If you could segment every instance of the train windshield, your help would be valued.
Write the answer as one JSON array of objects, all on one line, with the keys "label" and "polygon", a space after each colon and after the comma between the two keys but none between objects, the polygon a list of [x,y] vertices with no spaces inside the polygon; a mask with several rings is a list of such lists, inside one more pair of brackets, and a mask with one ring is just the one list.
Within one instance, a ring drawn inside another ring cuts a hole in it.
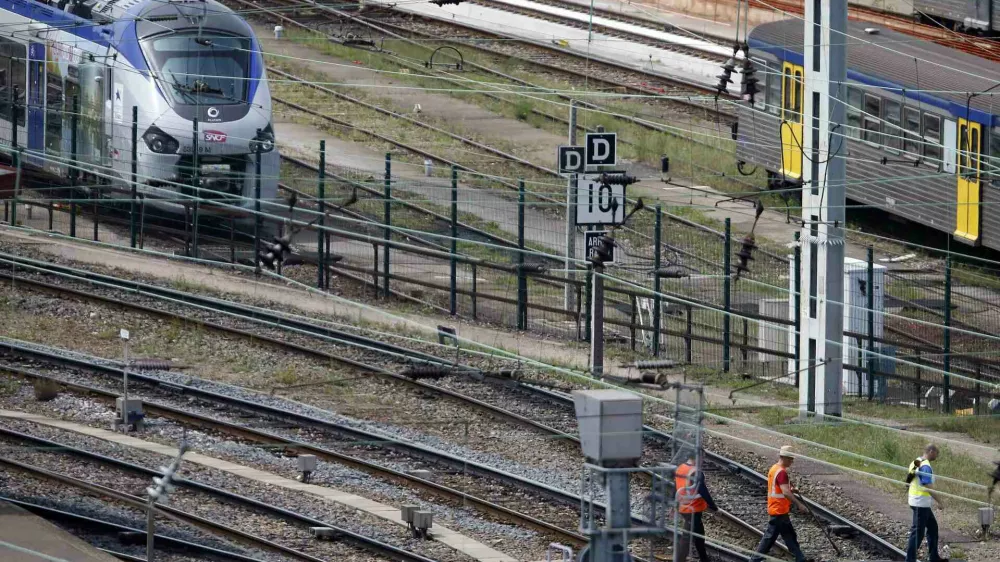
[{"label": "train windshield", "polygon": [[250,42],[248,38],[204,32],[200,33],[173,33],[151,37],[142,41],[143,50],[147,60],[167,96],[172,99],[173,105],[188,105],[205,104],[216,105],[246,103],[250,57]]}]

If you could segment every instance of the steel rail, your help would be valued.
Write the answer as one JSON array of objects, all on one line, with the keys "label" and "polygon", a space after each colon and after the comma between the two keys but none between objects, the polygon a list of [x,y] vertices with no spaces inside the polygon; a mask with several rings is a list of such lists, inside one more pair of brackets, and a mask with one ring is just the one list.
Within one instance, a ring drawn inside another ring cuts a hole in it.
[{"label": "steel rail", "polygon": [[421,121],[400,113],[365,101],[312,82],[290,73],[271,67],[269,74],[281,76],[295,83],[301,84],[337,98],[372,110],[384,115],[405,121],[416,126],[447,136],[462,143],[500,157],[508,161],[524,166],[553,177],[562,177],[557,171],[537,164],[466,137],[451,132],[431,124]]},{"label": "steel rail", "polygon": [[[380,478],[410,487],[420,489],[450,500],[471,505],[482,511],[516,523],[554,534],[563,540],[576,544],[586,544],[586,538],[579,534],[542,520],[447,486],[348,455],[260,430],[249,428],[168,406],[146,401],[143,405],[148,412],[170,419],[213,430],[261,444],[279,445],[288,450],[308,454],[362,471]],[[96,387],[71,382],[11,366],[2,365],[0,370],[26,378],[51,380],[76,392],[91,394],[112,403],[120,394]],[[385,442],[384,436],[367,435],[362,438],[369,443],[378,446]],[[197,389],[170,383],[161,383],[165,387],[182,389],[185,393],[198,394]],[[563,493],[572,505],[579,505],[580,500],[571,494]],[[50,358],[38,355],[32,357],[59,363],[73,363],[59,361],[60,357]],[[140,379],[145,377],[130,372],[130,379]],[[101,366],[91,364],[90,369],[99,370]],[[8,346],[4,345],[0,350],[1,355]],[[115,373],[119,373],[120,369],[114,369]]]},{"label": "steel rail", "polygon": [[[181,477],[175,477],[172,481],[177,485],[273,515],[309,527],[326,527],[334,530],[340,540],[345,540],[361,548],[405,562],[433,562],[426,557],[318,519],[213,486]],[[150,477],[160,477],[163,473],[130,462],[16,431],[0,427],[0,435],[31,442],[46,447],[56,448],[61,452],[66,452],[117,468]],[[197,524],[208,526],[214,530],[258,544],[276,552],[311,562],[326,562],[321,559],[274,542],[176,509],[166,505],[156,505],[165,513],[193,521]],[[90,484],[108,490],[102,486]]]},{"label": "steel rail", "polygon": [[[706,51],[696,46],[671,43],[664,39],[659,39],[631,31],[596,22],[591,24],[571,17],[549,13],[532,6],[511,4],[495,0],[471,0],[472,3],[502,11],[524,15],[537,19],[552,22],[579,29],[591,29],[595,32],[614,37],[627,39],[632,42],[654,47],[675,53],[706,59],[711,59],[721,65],[728,59],[727,55]],[[570,8],[564,4],[557,7],[585,15],[590,14],[580,6]],[[641,24],[631,24],[655,31],[662,29],[653,27],[648,21]],[[602,15],[595,9],[595,15]]]}]

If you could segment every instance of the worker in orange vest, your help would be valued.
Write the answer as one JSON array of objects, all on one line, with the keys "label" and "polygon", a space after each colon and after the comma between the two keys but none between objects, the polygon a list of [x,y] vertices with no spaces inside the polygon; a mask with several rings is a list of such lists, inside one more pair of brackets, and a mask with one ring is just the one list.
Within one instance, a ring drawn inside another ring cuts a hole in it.
[{"label": "worker in orange vest", "polygon": [[686,562],[692,540],[701,562],[709,562],[705,544],[705,532],[702,519],[702,512],[708,509],[714,512],[718,511],[705,482],[704,475],[696,471],[696,459],[692,454],[686,463],[679,466],[675,472],[675,487],[678,503],[678,511],[681,517],[684,528],[680,535],[677,562]]},{"label": "worker in orange vest", "polygon": [[775,543],[780,535],[788,549],[795,558],[795,562],[805,562],[806,559],[798,543],[796,533],[793,527],[789,514],[792,504],[796,505],[800,512],[805,513],[807,508],[794,496],[795,487],[791,484],[787,469],[794,463],[792,448],[788,446],[784,446],[780,449],[778,462],[769,469],[767,481],[767,507],[770,518],[768,525],[754,555],[750,558],[749,562],[761,562],[763,554],[767,554]]}]

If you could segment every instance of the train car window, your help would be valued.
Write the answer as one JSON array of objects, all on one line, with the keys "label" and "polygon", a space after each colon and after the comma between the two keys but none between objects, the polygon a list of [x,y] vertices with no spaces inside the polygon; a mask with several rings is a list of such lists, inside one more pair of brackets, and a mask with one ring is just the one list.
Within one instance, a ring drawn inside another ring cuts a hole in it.
[{"label": "train car window", "polygon": [[[782,103],[782,108],[791,111],[793,107],[794,87],[790,68],[785,67],[783,75],[783,87],[784,97]],[[787,117],[783,117],[784,120],[793,120]]]},{"label": "train car window", "polygon": [[863,92],[857,88],[849,87],[847,90],[847,105],[845,109],[846,121],[847,126],[846,133],[849,137],[856,139],[861,137],[861,115],[863,108]]},{"label": "train car window", "polygon": [[17,111],[18,125],[25,125],[25,116],[24,103],[26,99],[27,77],[27,46],[18,44],[11,44],[11,83],[12,93],[16,89],[17,101],[20,109]]},{"label": "train car window", "polygon": [[771,113],[780,115],[781,107],[781,99],[782,75],[776,72],[772,71],[767,73],[766,78],[766,100],[767,108]]},{"label": "train car window", "polygon": [[[757,66],[758,88],[759,86],[760,91],[767,92],[767,85],[770,73],[767,61],[756,58],[751,58],[753,64]],[[766,93],[763,95],[759,95],[755,96],[754,107],[761,110],[766,110],[767,106]]]},{"label": "train car window", "polygon": [[920,136],[921,132],[920,113],[917,109],[910,107],[903,107],[903,126],[904,130],[903,149],[908,157],[917,158],[921,155],[921,147]]},{"label": "train car window", "polygon": [[924,112],[923,116],[922,135],[925,142],[923,153],[926,159],[930,159],[933,166],[938,166],[943,159],[943,150],[941,132],[941,117]]},{"label": "train car window", "polygon": [[802,123],[803,105],[803,92],[804,86],[802,70],[796,69],[794,73],[794,89],[795,93],[794,98],[793,116],[796,123]]},{"label": "train car window", "polygon": [[51,70],[47,73],[45,99],[46,120],[45,127],[45,147],[47,152],[54,153],[60,153],[62,148],[63,94],[63,78],[59,72]]},{"label": "train car window", "polygon": [[968,163],[969,130],[967,124],[962,124],[959,128],[959,153],[958,157],[959,163],[959,174],[964,177],[968,177],[970,171]]},{"label": "train car window", "polygon": [[971,135],[969,135],[971,143],[969,150],[969,164],[970,168],[969,172],[970,176],[976,180],[978,180],[980,168],[981,139],[980,138],[981,132],[979,128],[971,128]]},{"label": "train car window", "polygon": [[984,158],[983,169],[983,174],[988,177],[995,183],[1000,182],[1000,127],[993,127],[990,132],[989,149],[989,159]]},{"label": "train car window", "polygon": [[899,102],[891,100],[884,100],[883,105],[883,136],[885,145],[887,149],[893,152],[898,152],[902,144],[902,131],[900,127],[900,115],[901,105]]},{"label": "train car window", "polygon": [[863,140],[875,144],[881,144],[881,124],[879,117],[881,114],[881,106],[882,100],[876,96],[865,94],[865,114],[863,117]]},{"label": "train car window", "polygon": [[8,45],[4,43],[0,43],[0,119],[9,120],[11,107],[10,104],[11,86],[10,79],[10,70],[11,62],[10,49]]}]

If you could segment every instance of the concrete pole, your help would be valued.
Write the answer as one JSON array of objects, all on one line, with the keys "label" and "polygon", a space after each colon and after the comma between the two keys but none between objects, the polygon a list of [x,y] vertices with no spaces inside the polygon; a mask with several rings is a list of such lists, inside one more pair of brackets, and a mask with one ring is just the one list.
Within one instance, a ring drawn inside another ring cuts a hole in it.
[{"label": "concrete pole", "polygon": [[[575,268],[574,260],[576,253],[575,249],[576,233],[576,204],[577,174],[570,174],[567,184],[566,203],[566,244],[565,265],[567,280],[576,278],[570,271]],[[570,99],[568,141],[570,146],[576,146],[577,110],[574,101]],[[575,288],[567,282],[564,289],[564,299],[565,309],[570,311],[575,310]]]},{"label": "concrete pole", "polygon": [[802,291],[807,298],[800,299],[802,321],[799,368],[805,373],[805,384],[800,384],[800,414],[805,415],[812,412],[818,417],[842,415],[843,364],[843,278],[844,272],[845,168],[844,91],[846,79],[847,0],[814,0],[805,2],[803,133],[803,230]]}]

